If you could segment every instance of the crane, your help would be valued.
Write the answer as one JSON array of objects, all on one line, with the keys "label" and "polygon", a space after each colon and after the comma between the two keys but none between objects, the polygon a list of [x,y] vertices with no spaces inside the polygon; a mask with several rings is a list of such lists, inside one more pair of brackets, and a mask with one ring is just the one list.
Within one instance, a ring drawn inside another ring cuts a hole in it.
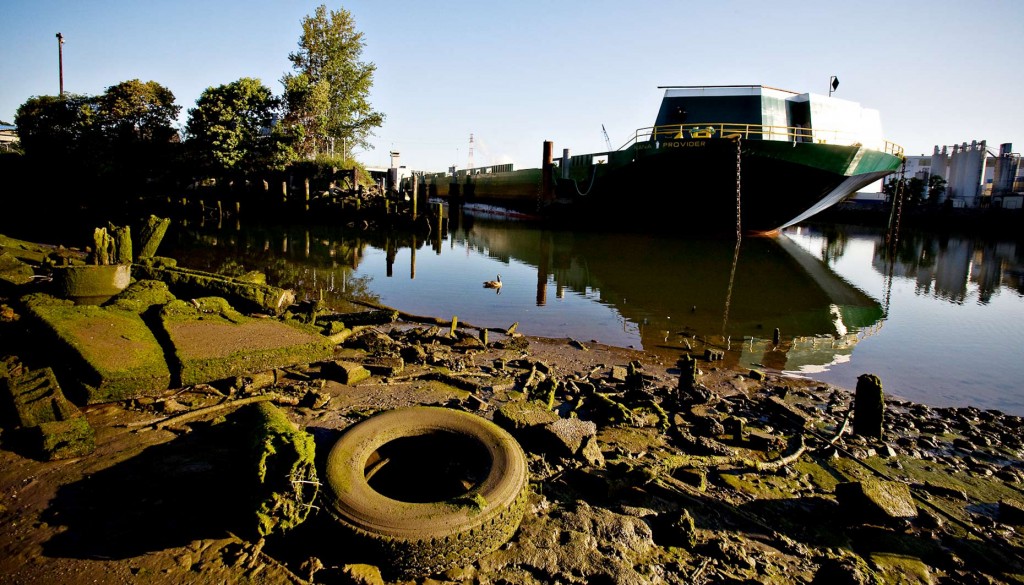
[{"label": "crane", "polygon": [[610,152],[613,150],[612,147],[611,143],[606,130],[604,124],[602,124],[602,131],[606,145],[608,151]]}]

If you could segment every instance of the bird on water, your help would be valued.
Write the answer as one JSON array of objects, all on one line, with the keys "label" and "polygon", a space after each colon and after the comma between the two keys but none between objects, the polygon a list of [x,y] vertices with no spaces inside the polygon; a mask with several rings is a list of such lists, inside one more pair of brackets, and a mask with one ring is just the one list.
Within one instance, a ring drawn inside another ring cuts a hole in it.
[{"label": "bird on water", "polygon": [[498,274],[496,280],[484,281],[483,284],[483,288],[496,289],[500,289],[502,286],[501,276],[502,275]]}]

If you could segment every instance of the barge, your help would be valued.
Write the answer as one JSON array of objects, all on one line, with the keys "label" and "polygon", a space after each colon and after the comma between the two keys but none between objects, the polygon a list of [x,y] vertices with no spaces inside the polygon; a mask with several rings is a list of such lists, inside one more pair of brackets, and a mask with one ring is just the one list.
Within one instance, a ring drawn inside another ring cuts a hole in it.
[{"label": "barge", "polygon": [[428,193],[457,202],[485,202],[533,212],[561,222],[648,228],[658,226],[709,231],[741,229],[746,232],[770,232],[798,223],[839,202],[868,185],[898,170],[903,161],[903,149],[883,138],[879,113],[855,102],[809,93],[800,93],[759,85],[662,87],[665,92],[654,126],[639,129],[617,150],[572,156],[566,151],[556,160],[546,141],[541,168],[514,170],[510,164],[424,175],[423,181]]}]

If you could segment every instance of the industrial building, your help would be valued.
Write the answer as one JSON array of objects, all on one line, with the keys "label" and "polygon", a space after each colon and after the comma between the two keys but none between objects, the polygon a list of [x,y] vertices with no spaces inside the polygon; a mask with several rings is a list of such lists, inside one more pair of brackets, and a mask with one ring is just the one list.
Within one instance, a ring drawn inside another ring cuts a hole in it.
[{"label": "industrial building", "polygon": [[1001,144],[998,152],[988,149],[986,140],[949,146],[935,146],[931,156],[906,156],[906,178],[916,177],[926,182],[934,175],[940,176],[947,181],[946,191],[939,203],[944,203],[948,200],[953,207],[996,207],[1019,210],[1024,202],[1024,165],[1020,165],[1020,154],[1012,152],[1012,143]]}]

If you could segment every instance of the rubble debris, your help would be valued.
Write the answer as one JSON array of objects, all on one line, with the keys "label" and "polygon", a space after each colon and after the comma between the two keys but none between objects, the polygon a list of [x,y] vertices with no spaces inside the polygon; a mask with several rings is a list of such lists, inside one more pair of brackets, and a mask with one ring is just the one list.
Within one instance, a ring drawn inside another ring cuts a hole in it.
[{"label": "rubble debris", "polygon": [[80,410],[66,399],[51,369],[47,368],[31,371],[19,365],[14,369],[0,362],[0,396],[13,407],[16,428],[29,443],[28,448],[44,460],[66,459],[88,455],[95,449],[95,432]]},{"label": "rubble debris", "polygon": [[350,385],[356,384],[370,377],[370,371],[360,364],[346,361],[339,360],[335,361],[325,362],[322,366],[322,374],[343,384]]}]

